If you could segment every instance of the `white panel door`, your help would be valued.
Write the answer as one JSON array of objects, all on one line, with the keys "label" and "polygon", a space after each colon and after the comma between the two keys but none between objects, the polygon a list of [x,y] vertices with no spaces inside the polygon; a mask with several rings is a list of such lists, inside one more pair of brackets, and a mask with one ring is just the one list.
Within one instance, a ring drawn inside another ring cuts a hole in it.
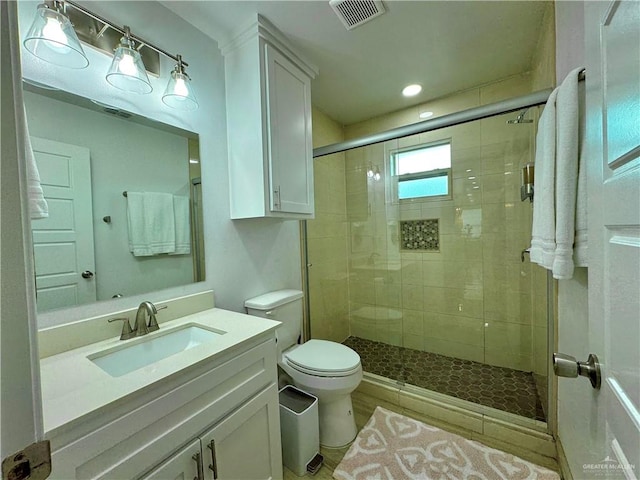
[{"label": "white panel door", "polygon": [[[93,230],[91,186],[90,151],[83,147],[32,137],[32,144],[41,180],[42,187],[49,206],[49,217],[32,221],[38,310],[42,311],[88,303],[96,300],[95,264]],[[91,272],[90,276],[86,274],[82,276],[83,272]]]},{"label": "white panel door", "polygon": [[590,421],[592,438],[598,446],[600,458],[593,458],[593,464],[583,465],[584,472],[572,472],[575,478],[603,477],[602,468],[616,468],[616,472],[603,478],[637,478],[640,474],[640,2],[628,0],[611,2],[585,2],[585,13],[587,97],[587,130],[585,151],[588,162],[589,196],[589,340],[591,351],[599,356],[603,374],[601,391],[593,395]]},{"label": "white panel door", "polygon": [[269,44],[265,44],[265,61],[267,73],[267,96],[269,156],[271,194],[270,210],[279,212],[313,214],[314,208],[312,161],[312,150],[310,78]]},{"label": "white panel door", "polygon": [[37,349],[37,330],[33,282],[33,266],[31,260],[31,246],[27,205],[21,187],[26,187],[24,140],[20,133],[22,113],[21,76],[19,52],[21,44],[18,31],[17,2],[0,1],[0,54],[3,64],[0,70],[0,115],[2,119],[0,131],[0,190],[2,195],[0,205],[0,389],[0,461],[44,438]]}]

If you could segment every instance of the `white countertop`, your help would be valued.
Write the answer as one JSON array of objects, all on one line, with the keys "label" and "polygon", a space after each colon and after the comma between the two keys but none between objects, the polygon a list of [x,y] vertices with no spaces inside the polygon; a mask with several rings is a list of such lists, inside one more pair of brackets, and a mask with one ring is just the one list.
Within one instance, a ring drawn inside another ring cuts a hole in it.
[{"label": "white countertop", "polygon": [[[48,433],[62,426],[135,392],[164,378],[204,360],[210,360],[259,335],[275,330],[279,322],[215,308],[159,324],[161,329],[142,337],[121,341],[117,337],[72,350],[43,359],[40,364],[44,421],[44,430]],[[213,341],[170,356],[157,362],[119,377],[112,377],[91,361],[87,357],[95,353],[142,340],[179,328],[186,324],[201,325],[224,333]]]}]

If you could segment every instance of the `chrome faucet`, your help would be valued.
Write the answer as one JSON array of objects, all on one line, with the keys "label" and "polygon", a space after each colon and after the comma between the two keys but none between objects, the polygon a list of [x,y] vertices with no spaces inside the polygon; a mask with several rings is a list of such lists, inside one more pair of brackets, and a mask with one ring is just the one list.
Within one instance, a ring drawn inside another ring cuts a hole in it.
[{"label": "chrome faucet", "polygon": [[[157,307],[151,301],[144,301],[139,306],[136,315],[135,323],[133,329],[131,328],[128,317],[108,319],[109,323],[116,321],[124,321],[120,340],[126,340],[138,336],[142,336],[154,331],[159,330],[159,326],[156,317],[158,310],[162,310],[167,308],[167,306]],[[146,317],[148,314],[149,320],[147,324]]]},{"label": "chrome faucet", "polygon": [[[150,301],[144,301],[139,306],[136,315],[135,323],[133,329],[136,333],[136,336],[142,336],[159,329],[159,326],[156,319],[157,312],[168,307],[166,305],[162,307],[158,308]],[[146,314],[148,314],[149,320],[148,325],[146,321]]]},{"label": "chrome faucet", "polygon": [[134,337],[136,333],[132,330],[128,317],[122,317],[120,318],[116,318],[108,319],[108,322],[111,323],[117,321],[123,321],[123,326],[120,338],[120,340],[126,340]]}]

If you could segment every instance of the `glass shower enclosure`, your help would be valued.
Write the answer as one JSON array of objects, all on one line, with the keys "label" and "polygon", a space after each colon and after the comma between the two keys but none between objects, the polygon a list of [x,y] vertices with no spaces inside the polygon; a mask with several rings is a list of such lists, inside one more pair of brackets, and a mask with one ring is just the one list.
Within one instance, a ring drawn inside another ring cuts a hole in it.
[{"label": "glass shower enclosure", "polygon": [[342,154],[316,158],[317,182],[330,178],[334,187],[316,196],[316,220],[308,221],[306,237],[309,315],[311,337],[341,341],[359,353],[367,378],[419,392],[433,392],[469,402],[489,413],[494,409],[541,422],[548,418],[548,295],[546,271],[529,262],[527,249],[531,238],[532,205],[528,199],[521,201],[522,167],[534,161],[535,122],[513,121],[521,112],[520,120],[538,120],[538,106],[350,149]]}]

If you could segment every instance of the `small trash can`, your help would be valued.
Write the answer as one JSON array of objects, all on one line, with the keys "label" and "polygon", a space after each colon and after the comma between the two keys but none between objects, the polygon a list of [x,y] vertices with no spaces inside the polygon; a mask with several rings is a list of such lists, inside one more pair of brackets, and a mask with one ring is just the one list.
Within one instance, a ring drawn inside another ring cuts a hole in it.
[{"label": "small trash can", "polygon": [[283,457],[283,462],[285,466],[299,476],[303,476],[307,473],[315,474],[322,464],[323,458],[319,453],[319,435],[318,402],[317,398],[291,385],[287,385],[279,391],[279,402]]}]

